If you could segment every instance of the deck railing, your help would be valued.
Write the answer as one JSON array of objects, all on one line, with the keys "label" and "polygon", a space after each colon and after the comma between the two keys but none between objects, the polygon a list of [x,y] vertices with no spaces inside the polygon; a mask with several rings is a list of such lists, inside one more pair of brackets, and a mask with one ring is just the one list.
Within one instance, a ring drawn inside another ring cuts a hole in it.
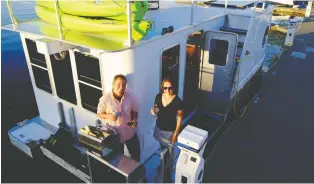
[{"label": "deck railing", "polygon": [[[131,7],[132,1],[130,0],[126,0],[127,4],[127,19],[128,33],[128,37],[127,44],[130,48],[133,44],[132,33],[132,11]],[[54,0],[55,15],[56,17],[58,30],[58,34],[61,40],[65,39],[64,38],[62,32],[62,28],[60,16],[60,11],[58,3],[58,0]],[[16,26],[19,22],[15,17],[13,12],[11,4],[11,0],[6,0],[6,2],[9,13],[10,18],[14,29],[16,29]]]},{"label": "deck railing", "polygon": [[59,8],[57,0],[54,0],[54,5],[56,17],[58,29],[58,31],[60,39],[64,40],[63,39],[63,36],[62,31],[61,22],[59,14]]},{"label": "deck railing", "polygon": [[128,18],[127,16],[128,24],[128,45],[130,48],[133,44],[132,33],[132,21],[131,17],[132,15],[131,2],[132,4],[131,0],[126,0],[127,2],[127,14]]},{"label": "deck railing", "polygon": [[[132,10],[131,8],[132,4],[132,0],[126,0],[127,8],[127,19],[128,33],[127,44],[130,48],[132,46],[134,42],[132,38]],[[58,32],[58,34],[61,40],[63,40],[62,28],[62,24],[60,18],[60,11],[58,3],[58,0],[54,0],[55,14],[57,22]],[[15,17],[11,6],[11,0],[6,0],[10,18],[14,29],[16,28],[16,24],[20,23],[19,22]],[[195,4],[197,3],[197,0],[191,0],[192,2],[191,7],[191,11],[190,22],[192,26],[194,23]],[[267,0],[257,0],[256,2],[255,0],[254,7],[252,13],[252,18],[251,22],[254,19],[256,6],[258,2],[263,2],[263,6],[262,7],[264,10],[265,6],[265,1]],[[225,0],[225,9],[227,15],[228,5],[228,0]]]},{"label": "deck railing", "polygon": [[8,0],[6,0],[6,2],[10,18],[14,29],[17,27],[15,27],[18,22],[17,21],[15,17],[14,16],[11,4],[12,3]]}]

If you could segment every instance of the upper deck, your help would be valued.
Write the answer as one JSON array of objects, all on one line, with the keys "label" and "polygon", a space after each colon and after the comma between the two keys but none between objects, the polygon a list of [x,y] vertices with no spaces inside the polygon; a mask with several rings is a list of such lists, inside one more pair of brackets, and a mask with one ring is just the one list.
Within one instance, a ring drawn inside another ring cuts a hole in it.
[{"label": "upper deck", "polygon": [[[143,39],[134,43],[132,47],[134,47],[143,43],[157,39],[161,37],[162,29],[171,26],[175,27],[172,34],[189,27],[207,21],[216,17],[228,14],[232,14],[251,17],[253,14],[257,16],[262,12],[253,12],[254,1],[241,1],[236,7],[237,2],[230,1],[226,9],[225,6],[214,6],[205,2],[196,2],[194,8],[190,2],[166,1],[159,1],[159,10],[152,10],[147,12],[144,19],[154,21],[151,29]],[[49,38],[79,46],[95,49],[105,52],[116,52],[130,48],[126,39],[104,34],[93,34],[83,33],[65,29],[60,33],[57,26],[47,23],[37,17],[36,19],[21,21],[15,24],[11,24],[3,25],[2,28],[8,30],[35,35],[41,37]],[[214,3],[223,5],[225,1],[217,1]],[[12,3],[13,15],[15,14],[13,5]],[[36,16],[35,10],[33,10],[34,15]]]}]

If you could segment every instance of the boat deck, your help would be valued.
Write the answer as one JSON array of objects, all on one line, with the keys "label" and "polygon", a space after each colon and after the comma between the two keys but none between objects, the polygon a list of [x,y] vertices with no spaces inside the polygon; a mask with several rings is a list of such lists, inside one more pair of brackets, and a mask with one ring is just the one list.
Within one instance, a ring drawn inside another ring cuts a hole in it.
[{"label": "boat deck", "polygon": [[[15,25],[11,24],[1,26],[3,29],[45,37],[61,41],[80,46],[106,51],[117,51],[129,48],[128,47],[121,39],[114,39],[109,35],[90,34],[67,30],[62,31],[63,38],[60,37],[57,26],[49,24],[37,18],[32,20],[22,21]],[[138,41],[135,45],[140,44],[153,39],[157,39],[161,37],[162,28],[166,28],[170,26],[174,26],[174,32],[181,30],[191,25],[191,4],[185,4],[173,1],[160,1],[159,8],[158,10],[152,10],[146,13],[144,18],[148,20],[152,20],[154,23],[151,29],[148,33],[142,40]],[[196,5],[194,11],[194,24],[202,22],[218,16],[226,15],[225,7],[206,6]],[[252,12],[251,8],[238,9],[228,8],[228,13],[246,16],[251,16]],[[111,42],[120,43],[112,46]],[[181,19],[177,19],[179,15]],[[258,16],[259,12],[255,15]]]}]

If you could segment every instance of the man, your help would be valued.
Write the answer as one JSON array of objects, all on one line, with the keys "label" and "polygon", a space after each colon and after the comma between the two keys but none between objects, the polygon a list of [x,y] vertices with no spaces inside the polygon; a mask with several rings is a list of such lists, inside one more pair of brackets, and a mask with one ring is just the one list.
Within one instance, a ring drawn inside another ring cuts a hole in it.
[{"label": "man", "polygon": [[138,137],[136,133],[137,120],[138,116],[138,108],[137,104],[135,100],[131,95],[131,94],[126,91],[127,80],[124,75],[119,74],[114,77],[112,85],[113,85],[112,91],[106,94],[100,98],[98,106],[97,113],[98,117],[103,118],[108,125],[116,130],[120,135],[120,143],[121,141],[120,151],[123,152],[124,148],[124,144],[126,145],[131,155],[131,158],[135,160],[140,161],[140,149]]}]

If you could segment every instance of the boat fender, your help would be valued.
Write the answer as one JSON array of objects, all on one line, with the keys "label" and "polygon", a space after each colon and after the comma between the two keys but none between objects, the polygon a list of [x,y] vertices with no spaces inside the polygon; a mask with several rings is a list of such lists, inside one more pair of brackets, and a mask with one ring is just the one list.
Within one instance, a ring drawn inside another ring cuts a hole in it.
[{"label": "boat fender", "polygon": [[55,59],[58,60],[63,60],[66,56],[66,51],[62,51],[62,52],[54,54]]}]

